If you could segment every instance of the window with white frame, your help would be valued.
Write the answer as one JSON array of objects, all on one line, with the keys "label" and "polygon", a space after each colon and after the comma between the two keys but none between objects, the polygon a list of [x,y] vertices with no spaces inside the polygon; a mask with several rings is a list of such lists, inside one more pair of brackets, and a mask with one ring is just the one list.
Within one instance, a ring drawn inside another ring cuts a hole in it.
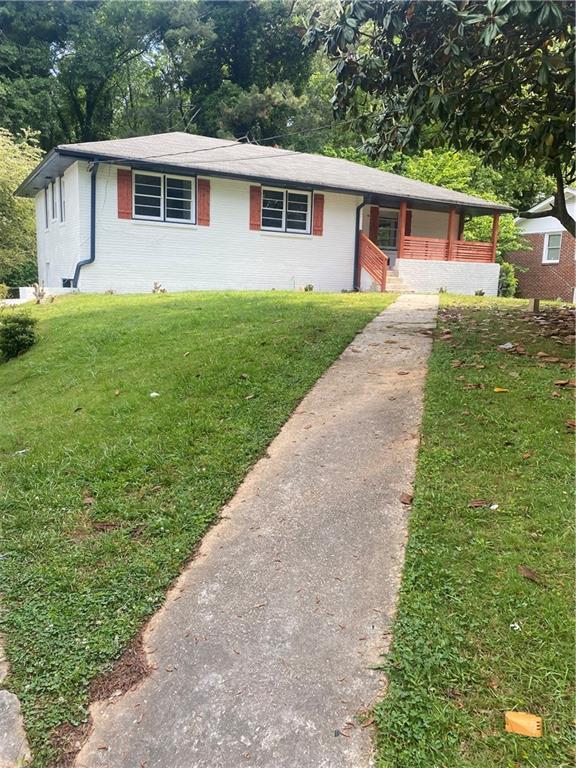
[{"label": "window with white frame", "polygon": [[542,262],[545,264],[554,264],[559,263],[562,237],[562,233],[546,233],[544,240],[544,246]]},{"label": "window with white frame", "polygon": [[56,184],[55,180],[52,180],[51,185],[51,218],[53,221],[56,220],[57,216],[56,192]]},{"label": "window with white frame", "polygon": [[183,177],[149,172],[143,173],[134,171],[133,178],[133,218],[185,223],[195,223],[195,177]]},{"label": "window with white frame", "polygon": [[165,176],[165,217],[167,221],[180,221],[191,222],[193,218],[194,189],[192,179],[184,177]]},{"label": "window with white frame", "polygon": [[49,227],[49,216],[48,191],[48,187],[45,187],[44,192],[44,206],[45,224],[45,228],[48,229]]},{"label": "window with white frame", "polygon": [[268,188],[262,187],[262,196],[261,226],[263,230],[310,234],[311,206],[311,193],[303,191]]},{"label": "window with white frame", "polygon": [[65,184],[64,177],[60,175],[59,180],[59,198],[60,206],[59,210],[60,216],[60,221],[62,224],[65,220]]}]

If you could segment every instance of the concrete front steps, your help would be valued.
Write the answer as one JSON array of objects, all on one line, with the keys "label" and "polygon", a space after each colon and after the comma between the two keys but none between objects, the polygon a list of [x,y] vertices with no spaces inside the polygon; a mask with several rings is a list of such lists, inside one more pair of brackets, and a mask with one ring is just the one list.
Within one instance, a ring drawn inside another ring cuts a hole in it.
[{"label": "concrete front steps", "polygon": [[412,293],[415,292],[411,290],[400,277],[397,271],[393,269],[387,271],[386,284],[386,291],[396,293]]}]

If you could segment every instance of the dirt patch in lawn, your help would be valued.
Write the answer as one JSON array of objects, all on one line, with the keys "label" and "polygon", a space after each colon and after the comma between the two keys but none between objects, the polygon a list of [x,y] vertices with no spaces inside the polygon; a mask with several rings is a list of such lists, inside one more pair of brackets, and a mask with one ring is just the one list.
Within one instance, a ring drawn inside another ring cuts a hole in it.
[{"label": "dirt patch in lawn", "polygon": [[[126,648],[111,670],[98,676],[92,683],[89,690],[90,703],[120,696],[139,684],[150,672],[152,668],[149,663],[143,645],[143,636],[145,629],[144,627]],[[88,736],[92,727],[91,717],[87,722],[76,726],[66,723],[59,727],[52,740],[58,754],[57,768],[71,768],[77,755]]]}]

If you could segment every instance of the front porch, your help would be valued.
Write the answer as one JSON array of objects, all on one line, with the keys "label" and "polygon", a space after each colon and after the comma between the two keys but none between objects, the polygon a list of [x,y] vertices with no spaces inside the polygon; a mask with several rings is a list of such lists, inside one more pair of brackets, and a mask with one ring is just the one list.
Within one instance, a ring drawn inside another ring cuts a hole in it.
[{"label": "front porch", "polygon": [[[398,286],[406,283],[406,290],[435,291],[441,288],[467,293],[479,291],[496,295],[499,267],[495,262],[499,219],[499,211],[473,211],[451,207],[447,210],[439,205],[437,209],[409,207],[407,201],[402,201],[398,208],[371,203],[364,206],[359,234],[356,282],[359,289],[386,291],[390,274],[395,285],[389,287],[398,291]],[[483,215],[492,214],[492,229],[490,242],[465,241],[463,234],[466,216]]]}]

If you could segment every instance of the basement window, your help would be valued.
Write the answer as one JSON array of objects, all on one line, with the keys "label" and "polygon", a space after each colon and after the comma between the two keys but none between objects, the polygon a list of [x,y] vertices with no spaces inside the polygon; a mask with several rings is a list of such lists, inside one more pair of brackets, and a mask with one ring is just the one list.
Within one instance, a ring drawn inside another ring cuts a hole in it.
[{"label": "basement window", "polygon": [[542,263],[547,264],[555,264],[559,263],[562,237],[562,233],[546,233],[544,240],[544,247]]},{"label": "basement window", "polygon": [[270,188],[262,188],[262,199],[261,226],[263,230],[308,234],[310,233],[311,192]]}]

